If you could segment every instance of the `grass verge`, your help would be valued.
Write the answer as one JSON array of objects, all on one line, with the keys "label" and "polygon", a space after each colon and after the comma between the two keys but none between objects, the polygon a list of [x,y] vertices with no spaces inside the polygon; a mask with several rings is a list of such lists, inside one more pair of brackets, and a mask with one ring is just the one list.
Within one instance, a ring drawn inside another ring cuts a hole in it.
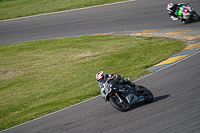
[{"label": "grass verge", "polygon": [[22,17],[33,15],[46,13],[60,11],[69,10],[79,8],[87,7],[96,5],[100,5],[104,4],[118,2],[123,1],[125,0],[0,0],[0,20]]},{"label": "grass verge", "polygon": [[8,128],[44,115],[77,103],[100,94],[97,82],[95,78],[96,73],[102,70],[107,73],[113,73],[120,74],[124,77],[131,77],[131,81],[150,73],[145,69],[165,59],[179,51],[185,47],[185,43],[181,41],[167,38],[149,37],[112,36],[84,36],[82,37],[66,38],[46,40],[36,41],[5,45],[0,45],[0,116],[0,130]]}]

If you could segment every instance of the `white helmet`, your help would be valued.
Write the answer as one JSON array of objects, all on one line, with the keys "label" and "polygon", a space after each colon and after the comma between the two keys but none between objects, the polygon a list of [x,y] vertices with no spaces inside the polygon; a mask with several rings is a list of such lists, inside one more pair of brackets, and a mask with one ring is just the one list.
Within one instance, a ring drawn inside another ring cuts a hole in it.
[{"label": "white helmet", "polygon": [[169,10],[173,10],[172,9],[174,5],[173,3],[169,3],[167,6],[168,11]]},{"label": "white helmet", "polygon": [[104,72],[102,71],[101,71],[96,74],[96,78],[98,82],[100,81],[101,82],[106,79],[106,76]]}]

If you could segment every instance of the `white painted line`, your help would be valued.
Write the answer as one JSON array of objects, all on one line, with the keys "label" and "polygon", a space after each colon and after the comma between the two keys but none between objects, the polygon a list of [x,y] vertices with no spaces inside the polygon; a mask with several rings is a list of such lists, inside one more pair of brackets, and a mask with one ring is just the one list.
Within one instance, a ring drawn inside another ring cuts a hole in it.
[{"label": "white painted line", "polygon": [[[65,110],[73,107],[86,102],[94,99],[100,97],[100,95],[96,96],[87,100],[81,102],[76,104],[62,109],[55,112],[53,112],[49,114],[43,116],[32,120],[18,125],[4,130],[2,131],[0,131],[0,133],[4,132],[5,131],[10,130],[12,129],[26,124],[37,120],[51,115],[58,113]],[[185,57],[185,58],[178,61],[174,63],[159,70],[149,74],[143,77],[133,81],[134,82],[135,82],[150,76],[158,72],[167,68],[176,64],[189,58],[199,53],[200,53],[200,50],[195,53],[189,56]]]},{"label": "white painted line", "polygon": [[[100,95],[96,96],[87,100],[81,102],[68,107],[62,109],[55,112],[53,112],[49,114],[43,116],[32,120],[18,125],[1,131],[0,132],[1,133],[5,131],[10,130],[12,129],[26,124],[40,119],[54,114],[57,113],[61,112],[62,111],[73,107],[86,102],[94,99],[100,97]],[[200,53],[200,50],[196,52],[180,60],[175,62],[176,63],[172,63],[172,64],[165,67],[154,72],[147,75],[143,77],[133,81],[134,82],[135,82],[150,76],[158,72],[163,70],[176,64],[189,58],[199,53]]]},{"label": "white painted line", "polygon": [[152,75],[167,68],[179,63],[180,62],[185,60],[199,53],[200,53],[200,50],[196,52],[180,60],[176,61],[176,62],[169,65],[163,68],[156,71],[145,76],[134,81],[132,82],[135,82],[147,77]]},{"label": "white painted line", "polygon": [[14,128],[16,128],[23,125],[30,123],[39,119],[52,115],[65,110],[69,108],[73,107],[86,102],[94,99],[100,96],[99,94],[98,96],[91,98],[87,100],[81,102],[68,107],[62,109],[51,113],[38,118],[32,120],[21,124],[15,126],[4,130],[0,131],[0,133],[10,130]]},{"label": "white painted line", "polygon": [[94,8],[107,6],[121,4],[131,2],[136,1],[138,0],[129,0],[127,1],[117,2],[113,3],[100,5],[88,7],[81,8],[69,10],[62,11],[49,13],[36,15],[24,17],[16,18],[12,19],[2,20],[0,22],[12,21],[17,20],[23,19],[36,17],[50,15],[56,14],[69,12],[82,10]]}]

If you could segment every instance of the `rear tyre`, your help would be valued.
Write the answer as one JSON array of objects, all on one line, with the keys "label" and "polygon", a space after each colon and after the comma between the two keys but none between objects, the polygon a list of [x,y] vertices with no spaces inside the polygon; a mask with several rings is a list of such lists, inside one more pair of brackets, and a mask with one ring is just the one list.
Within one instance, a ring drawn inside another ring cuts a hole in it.
[{"label": "rear tyre", "polygon": [[149,103],[153,102],[154,98],[154,97],[151,91],[146,88],[142,86],[138,86],[139,88],[138,92],[141,94],[142,94],[146,91],[147,91],[144,95],[145,101],[144,99],[144,103]]},{"label": "rear tyre", "polygon": [[120,97],[122,100],[121,104],[120,101],[117,97],[113,96],[109,98],[110,104],[116,109],[123,112],[128,111],[130,106],[129,105],[128,103],[124,98]]},{"label": "rear tyre", "polygon": [[194,20],[196,21],[200,21],[200,17],[195,11],[192,15]]},{"label": "rear tyre", "polygon": [[144,103],[149,103],[153,102],[154,98],[154,97],[150,90],[148,90],[147,94],[144,95],[145,98]]}]

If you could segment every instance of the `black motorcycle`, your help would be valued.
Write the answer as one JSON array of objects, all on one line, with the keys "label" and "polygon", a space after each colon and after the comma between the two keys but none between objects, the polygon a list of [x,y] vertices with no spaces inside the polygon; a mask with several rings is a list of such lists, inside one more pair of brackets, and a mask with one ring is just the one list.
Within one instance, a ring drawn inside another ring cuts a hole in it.
[{"label": "black motorcycle", "polygon": [[106,95],[105,99],[110,102],[113,107],[118,110],[124,112],[129,110],[130,109],[130,105],[132,105],[139,102],[149,103],[153,102],[154,98],[153,93],[152,95],[151,91],[146,88],[142,86],[137,86],[137,89],[133,88],[127,84],[123,85],[118,82],[113,83],[112,80],[106,80],[106,81],[103,86],[104,86],[104,92]]}]

